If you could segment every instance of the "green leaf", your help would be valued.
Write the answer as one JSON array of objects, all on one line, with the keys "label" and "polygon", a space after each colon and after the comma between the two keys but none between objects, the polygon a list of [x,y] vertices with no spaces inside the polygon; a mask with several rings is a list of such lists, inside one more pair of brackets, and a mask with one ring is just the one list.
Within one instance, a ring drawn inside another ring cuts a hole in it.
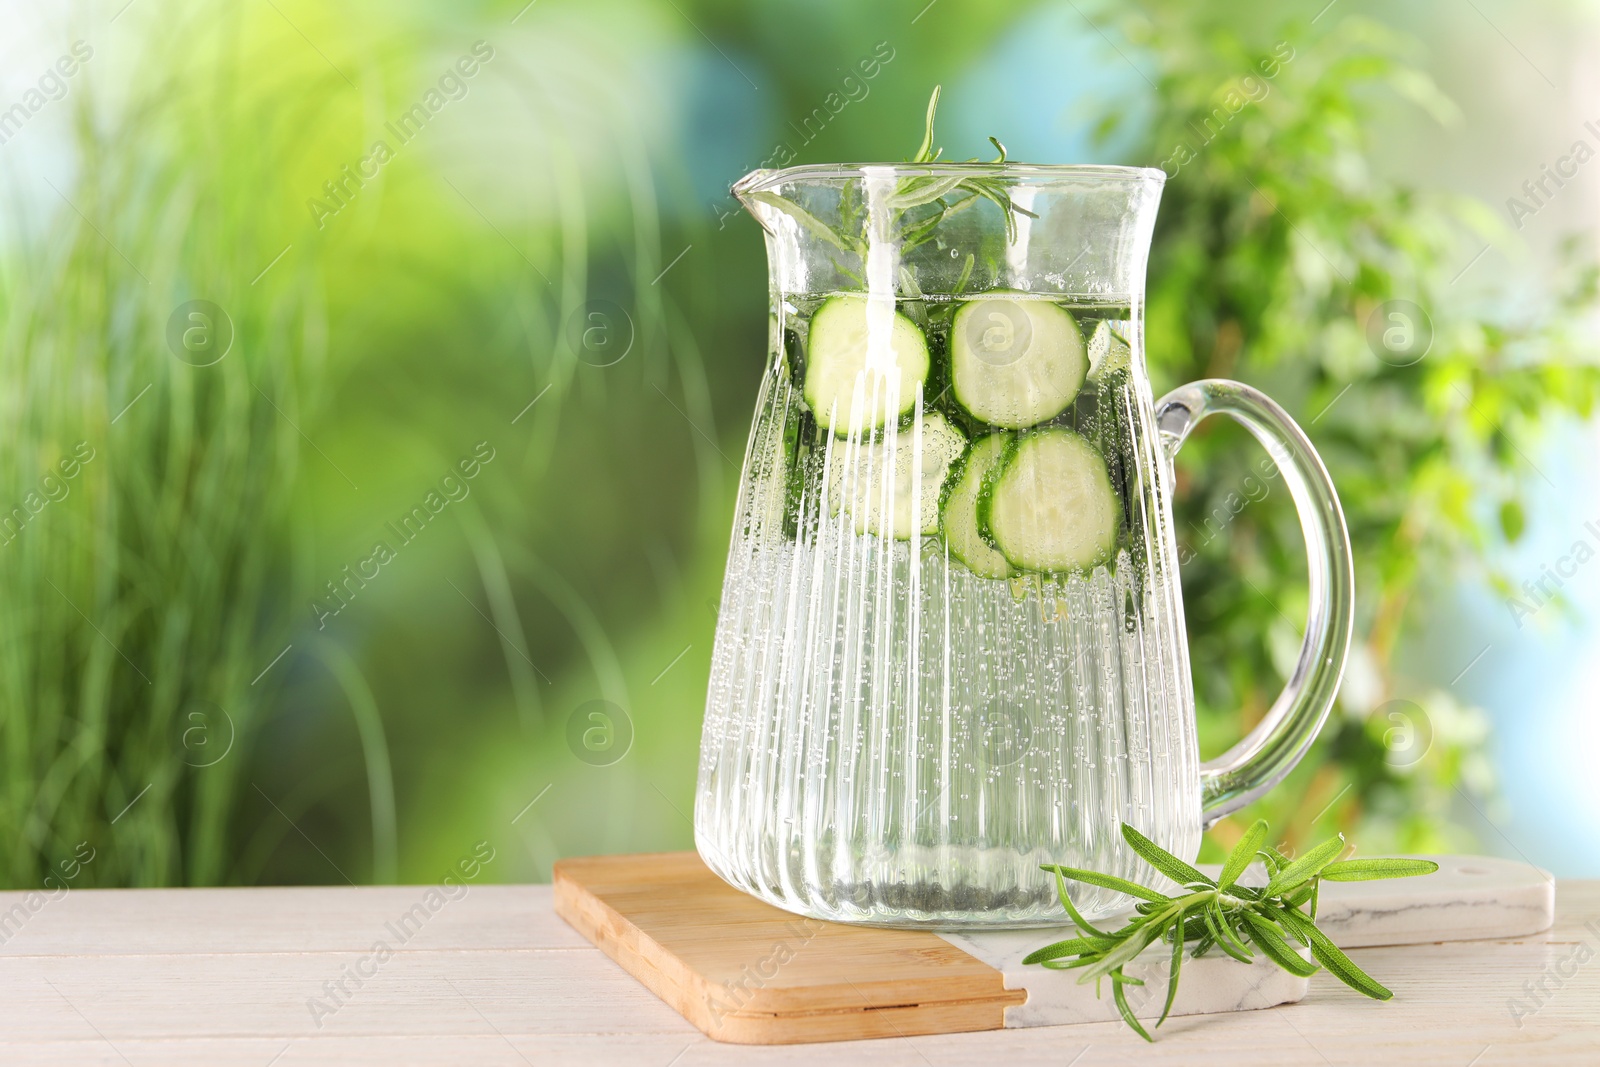
[{"label": "green leaf", "polygon": [[977,179],[968,179],[962,183],[961,187],[972,191],[996,204],[1002,212],[1008,243],[1015,243],[1017,231],[1013,210],[1020,211],[1011,201],[1008,193],[1002,189],[997,191],[991,183]]},{"label": "green leaf", "polygon": [[1032,952],[1022,960],[1023,965],[1028,965],[1056,959],[1064,956],[1094,952],[1099,946],[1093,941],[1081,937],[1060,941]]},{"label": "green leaf", "polygon": [[1436,862],[1427,860],[1391,858],[1374,858],[1341,861],[1330,864],[1321,871],[1320,878],[1331,881],[1356,881],[1418,876],[1436,872],[1440,868]]},{"label": "green leaf", "polygon": [[959,187],[964,180],[961,175],[949,176],[932,176],[909,178],[898,183],[896,191],[886,198],[886,206],[891,210],[899,211],[938,201]]},{"label": "green leaf", "polygon": [[1346,847],[1342,833],[1317,846],[1273,876],[1263,892],[1267,896],[1278,895],[1293,889],[1318,874],[1321,869],[1333,862]]},{"label": "green leaf", "polygon": [[[959,294],[964,290],[972,272],[976,260],[972,253],[967,254],[962,271],[952,291]],[[946,216],[951,212],[947,211]]]},{"label": "green leaf", "polygon": [[1213,888],[1218,885],[1200,871],[1154,843],[1129,824],[1122,823],[1122,836],[1133,849],[1153,867],[1174,881],[1185,886],[1197,884]]},{"label": "green leaf", "polygon": [[896,236],[904,248],[913,247],[926,241],[943,221],[948,214],[948,210],[941,208],[924,219],[906,226]]},{"label": "green leaf", "polygon": [[1181,909],[1172,926],[1172,953],[1169,965],[1170,969],[1167,994],[1161,1014],[1156,1024],[1157,1029],[1161,1026],[1169,1015],[1175,1000],[1183,957],[1184,941],[1183,932],[1185,928],[1184,913]]},{"label": "green leaf", "polygon": [[1076,908],[1067,891],[1065,881],[1059,869],[1045,867],[1046,870],[1054,870],[1057,883],[1058,895],[1072,922],[1087,935],[1108,946],[1115,942],[1105,931],[1100,930],[1083,917]]},{"label": "green leaf", "polygon": [[1148,1042],[1153,1043],[1153,1039],[1134,1015],[1123,991],[1123,982],[1119,975],[1113,975],[1113,996],[1117,1007],[1123,1019],[1131,1028]]},{"label": "green leaf", "polygon": [[1124,965],[1136,959],[1161,933],[1161,929],[1147,924],[1136,929],[1123,941],[1087,969],[1084,976],[1079,979],[1080,983],[1088,981],[1119,970]]},{"label": "green leaf", "polygon": [[1235,913],[1230,909],[1225,909],[1218,901],[1212,901],[1209,907],[1223,936],[1223,942],[1241,952],[1248,958],[1253,958],[1253,954],[1248,948],[1236,927]]},{"label": "green leaf", "polygon": [[795,220],[812,233],[842,251],[851,251],[842,237],[823,222],[792,201],[770,191],[758,191],[750,194],[751,199],[770,205]]},{"label": "green leaf", "polygon": [[1220,909],[1206,908],[1202,913],[1205,918],[1209,935],[1215,944],[1230,956],[1244,963],[1252,962],[1253,957],[1230,931],[1225,931],[1226,919],[1221,917]]},{"label": "green leaf", "polygon": [[1230,854],[1216,883],[1219,889],[1226,890],[1245,872],[1265,838],[1268,828],[1266,820],[1257,820],[1243,835]]},{"label": "green leaf", "polygon": [[1294,907],[1281,904],[1272,909],[1275,917],[1279,918],[1279,927],[1294,938],[1302,945],[1309,948],[1310,942],[1308,937],[1301,933],[1298,926],[1291,921],[1282,919],[1281,913],[1287,912],[1300,919],[1306,920],[1306,916],[1301,913]]},{"label": "green leaf", "polygon": [[1253,941],[1279,967],[1298,977],[1308,977],[1318,969],[1316,965],[1303,959],[1277,932],[1272,921],[1246,910],[1242,915]]},{"label": "green leaf", "polygon": [[930,162],[935,158],[933,146],[935,116],[941,90],[940,86],[936,85],[931,94],[926,113],[925,130],[924,136],[916,154],[912,158],[911,163],[923,163]]},{"label": "green leaf", "polygon": [[1146,900],[1162,902],[1169,901],[1169,897],[1145,886],[1115,876],[1058,865],[1043,865],[1042,869],[1055,872],[1073,880],[1110,889]]},{"label": "green leaf", "polygon": [[1258,853],[1267,870],[1269,877],[1275,876],[1278,872],[1288,865],[1289,860],[1285,857],[1275,848],[1269,846]]},{"label": "green leaf", "polygon": [[1286,922],[1293,924],[1309,941],[1313,957],[1334,976],[1353,989],[1374,999],[1386,1001],[1393,998],[1393,993],[1365,973],[1322,932],[1313,923],[1294,912],[1280,911]]}]

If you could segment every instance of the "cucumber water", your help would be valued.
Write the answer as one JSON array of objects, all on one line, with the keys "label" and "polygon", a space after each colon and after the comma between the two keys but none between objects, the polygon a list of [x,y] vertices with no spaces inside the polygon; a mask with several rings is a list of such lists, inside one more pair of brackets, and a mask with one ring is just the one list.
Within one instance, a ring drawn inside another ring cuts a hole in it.
[{"label": "cucumber water", "polygon": [[[1199,788],[1196,769],[1171,757],[1191,721],[1181,692],[1188,679],[1161,618],[1178,618],[1176,568],[1164,566],[1161,545],[1173,535],[1158,500],[1163,466],[1128,302],[1054,299],[999,291],[896,301],[886,316],[894,368],[868,354],[861,298],[785,292],[774,308],[773,350],[749,441],[722,599],[705,719],[696,842],[709,865],[734,884],[805,914],[895,925],[936,925],[954,914],[1025,924],[1062,921],[1055,885],[1034,875],[1066,854],[1119,874],[1116,836],[1095,836],[1106,810],[1141,812],[1170,835],[1199,835],[1174,814]],[[1078,906],[1104,914],[1123,904],[1113,893],[1084,894]]]},{"label": "cucumber water", "polygon": [[981,578],[997,580],[1087,572],[1112,560],[1128,528],[1124,472],[1128,469],[1129,311],[1125,305],[1065,300],[1008,290],[881,301],[847,293],[784,301],[786,370],[800,399],[786,502],[786,526],[797,533],[807,520],[844,515],[856,533],[902,541],[919,540]]}]

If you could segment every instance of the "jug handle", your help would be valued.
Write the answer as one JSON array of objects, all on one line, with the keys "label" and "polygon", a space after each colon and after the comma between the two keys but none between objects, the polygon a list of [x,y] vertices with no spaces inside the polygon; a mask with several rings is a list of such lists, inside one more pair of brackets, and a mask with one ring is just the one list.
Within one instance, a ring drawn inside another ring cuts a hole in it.
[{"label": "jug handle", "polygon": [[1242,740],[1219,757],[1202,763],[1202,823],[1207,826],[1258,798],[1282,780],[1309,749],[1329,713],[1337,693],[1351,641],[1354,599],[1353,565],[1345,521],[1335,488],[1320,458],[1302,430],[1278,404],[1251,386],[1229,380],[1207,379],[1182,386],[1163,396],[1156,406],[1156,423],[1169,465],[1196,424],[1210,414],[1224,414],[1238,421],[1265,447],[1284,476],[1299,515],[1308,557],[1309,611],[1301,652],[1287,684],[1260,723]]}]

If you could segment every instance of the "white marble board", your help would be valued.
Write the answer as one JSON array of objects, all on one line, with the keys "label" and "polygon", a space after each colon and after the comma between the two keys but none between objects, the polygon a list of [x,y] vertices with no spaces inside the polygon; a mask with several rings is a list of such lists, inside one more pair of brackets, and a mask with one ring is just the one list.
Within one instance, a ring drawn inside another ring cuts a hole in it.
[{"label": "white marble board", "polygon": [[[1554,919],[1554,881],[1550,874],[1528,864],[1483,856],[1429,856],[1440,864],[1439,872],[1425,877],[1365,882],[1324,882],[1320,890],[1318,924],[1342,948],[1517,937],[1549,929]],[[1005,988],[1028,990],[1028,1002],[1006,1009],[1006,1027],[1027,1027],[1113,1020],[1119,1017],[1106,982],[1099,998],[1093,984],[1079,985],[1076,973],[1020,964],[1024,956],[1051,941],[1073,936],[1071,927],[943,934],[944,939],[1004,973]],[[1248,966],[1216,951],[1200,959],[1186,959],[1172,1015],[1183,1015],[1257,1009],[1301,1000],[1311,981],[1335,981],[1320,972],[1311,979],[1296,978],[1260,957]],[[1170,947],[1157,943],[1126,970],[1146,982],[1145,987],[1130,989],[1129,998],[1137,1016],[1158,1015],[1165,996]],[[1243,881],[1263,885],[1266,875],[1257,869]],[[1119,925],[1114,917],[1100,925]]]}]

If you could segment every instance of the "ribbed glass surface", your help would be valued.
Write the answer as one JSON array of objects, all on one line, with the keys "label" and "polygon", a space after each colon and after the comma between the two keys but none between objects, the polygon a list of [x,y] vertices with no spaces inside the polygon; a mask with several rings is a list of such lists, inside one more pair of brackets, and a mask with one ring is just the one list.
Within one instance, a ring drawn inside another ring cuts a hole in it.
[{"label": "ribbed glass surface", "polygon": [[[800,396],[793,353],[804,339],[807,306],[779,299],[772,350],[752,428],[721,605],[704,726],[695,820],[698,849],[711,867],[732,884],[791,911],[828,919],[910,927],[1055,923],[1065,918],[1041,863],[1061,863],[1148,878],[1117,833],[1124,819],[1179,855],[1192,857],[1199,844],[1199,771],[1173,543],[1137,322],[1128,311],[1101,311],[1132,344],[1131,365],[1087,396],[1076,429],[1104,453],[1124,509],[1123,530],[1110,563],[1065,577],[980,578],[967,570],[936,534],[905,539],[862,532],[840,500],[877,499],[887,467],[859,439],[819,429]],[[917,449],[914,421],[882,431],[888,449]],[[1116,897],[1084,891],[1077,904],[1091,917],[1116,907]],[[927,328],[938,360],[942,343],[936,315]]]}]

